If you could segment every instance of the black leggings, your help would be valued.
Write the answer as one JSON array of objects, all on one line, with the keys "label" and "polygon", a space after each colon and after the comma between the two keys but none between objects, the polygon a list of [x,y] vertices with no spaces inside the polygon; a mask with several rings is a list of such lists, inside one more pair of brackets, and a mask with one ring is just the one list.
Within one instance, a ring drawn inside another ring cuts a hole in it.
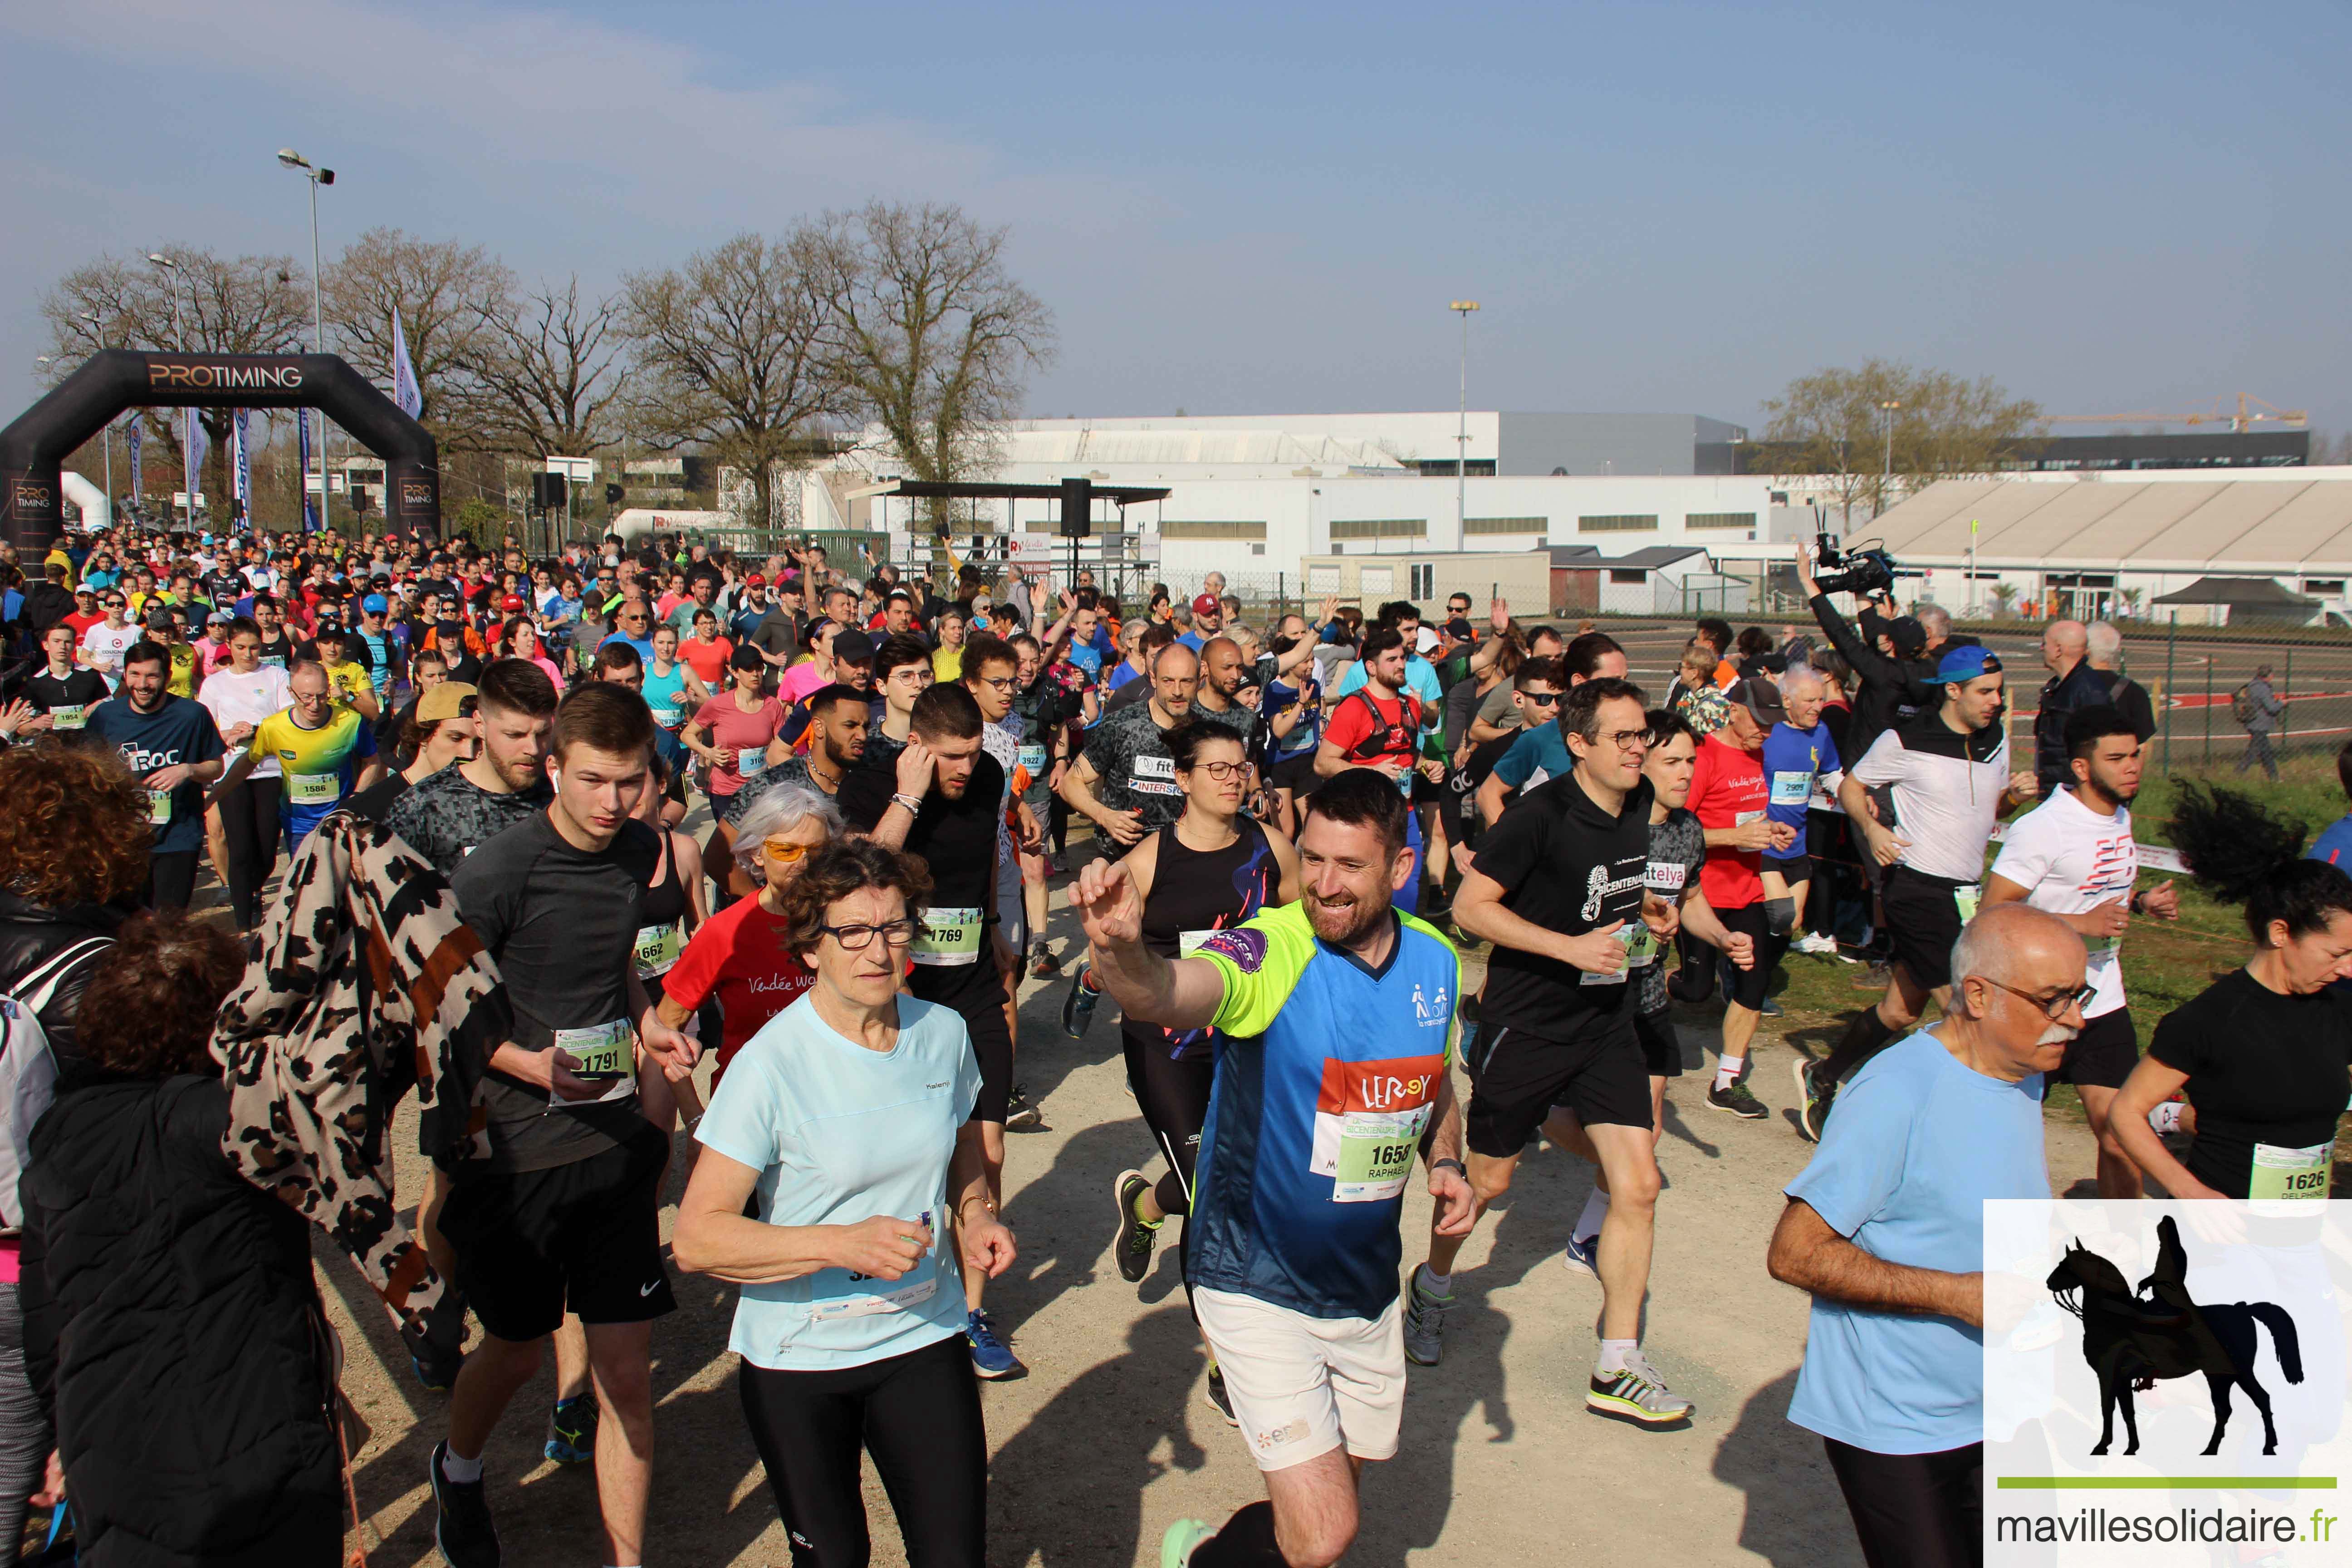
[{"label": "black leggings", "polygon": [[151,853],[149,870],[139,900],[142,907],[158,910],[184,910],[192,901],[199,851],[193,850]]},{"label": "black leggings", "polygon": [[224,824],[231,905],[238,930],[251,931],[259,924],[261,895],[275,866],[280,832],[279,821],[280,777],[249,778],[224,795],[218,804]]},{"label": "black leggings", "polygon": [[738,1385],[750,1430],[792,1544],[793,1568],[866,1568],[871,1542],[861,1492],[861,1450],[871,1454],[904,1536],[908,1568],[983,1568],[986,1529],[987,1446],[977,1382],[963,1336],[956,1334],[917,1351],[856,1367],[817,1371],[774,1371],[742,1363]]},{"label": "black leggings", "polygon": [[1853,1517],[1866,1563],[1872,1568],[1954,1568],[1982,1563],[1982,1444],[1918,1455],[1883,1455],[1824,1438],[1828,1456]]},{"label": "black leggings", "polygon": [[1213,1079],[1213,1058],[1171,1059],[1160,1030],[1152,1028],[1148,1036],[1122,1022],[1121,1037],[1129,1079],[1142,1114],[1170,1167],[1153,1190],[1161,1211],[1170,1215],[1188,1215],[1197,1153]]}]

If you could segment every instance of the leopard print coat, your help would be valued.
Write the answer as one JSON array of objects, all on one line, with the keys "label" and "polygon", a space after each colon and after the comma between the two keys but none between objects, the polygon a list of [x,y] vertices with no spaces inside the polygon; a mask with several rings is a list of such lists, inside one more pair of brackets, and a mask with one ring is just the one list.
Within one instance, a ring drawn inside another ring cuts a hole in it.
[{"label": "leopard print coat", "polygon": [[325,819],[291,859],[258,937],[258,954],[220,1011],[211,1044],[230,1091],[231,1115],[223,1147],[232,1165],[257,1187],[274,1191],[331,1237],[404,1323],[437,1306],[445,1288],[395,1209],[385,1139],[396,1107],[413,1087],[424,1107],[423,1150],[448,1168],[488,1153],[478,1089],[490,1054],[513,1030],[498,966],[462,921],[447,881],[386,828],[341,813]]}]

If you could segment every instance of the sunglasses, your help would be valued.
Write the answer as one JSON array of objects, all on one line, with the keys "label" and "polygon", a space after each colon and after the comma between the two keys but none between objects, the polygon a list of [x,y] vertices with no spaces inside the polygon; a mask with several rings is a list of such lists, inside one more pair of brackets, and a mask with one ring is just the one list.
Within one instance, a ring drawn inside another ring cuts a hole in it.
[{"label": "sunglasses", "polygon": [[1558,692],[1543,693],[1529,691],[1523,691],[1518,694],[1526,702],[1541,707],[1550,707],[1559,702],[1562,694]]},{"label": "sunglasses", "polygon": [[763,840],[763,849],[770,858],[782,864],[793,864],[804,859],[813,847],[776,837],[768,837]]}]

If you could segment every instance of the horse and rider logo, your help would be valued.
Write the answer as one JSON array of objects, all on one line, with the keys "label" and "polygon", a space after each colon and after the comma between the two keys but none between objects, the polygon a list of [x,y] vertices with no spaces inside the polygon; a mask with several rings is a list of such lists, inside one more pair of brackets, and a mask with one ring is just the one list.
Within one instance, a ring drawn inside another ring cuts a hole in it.
[{"label": "horse and rider logo", "polygon": [[2158,1254],[2153,1268],[2135,1293],[2115,1263],[2074,1242],[2044,1281],[2059,1306],[2083,1321],[2084,1356],[2098,1380],[2103,1415],[2101,1438],[2089,1453],[2100,1457],[2109,1452],[2116,1412],[2120,1405],[2128,1436],[2126,1456],[2139,1451],[2133,1393],[2153,1389],[2156,1382],[2200,1373],[2207,1379],[2215,1423],[2202,1455],[2217,1455],[2231,1415],[2231,1388],[2242,1387],[2263,1417],[2265,1456],[2276,1454],[2277,1439],[2269,1394],[2254,1375],[2261,1328],[2268,1328],[2280,1366],[2290,1384],[2304,1381],[2297,1326],[2287,1310],[2273,1302],[2197,1303],[2184,1287],[2187,1259],[2176,1220],[2168,1215],[2158,1220]]}]

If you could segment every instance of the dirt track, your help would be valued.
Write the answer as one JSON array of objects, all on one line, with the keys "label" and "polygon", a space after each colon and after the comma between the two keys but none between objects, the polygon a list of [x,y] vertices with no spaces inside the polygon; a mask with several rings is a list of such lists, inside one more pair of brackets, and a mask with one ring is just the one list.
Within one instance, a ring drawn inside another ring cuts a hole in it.
[{"label": "dirt track", "polygon": [[[1706,1109],[1699,1070],[1712,1031],[1684,1029],[1687,1076],[1671,1087],[1661,1160],[1666,1173],[1646,1339],[1656,1364],[1699,1408],[1691,1431],[1653,1435],[1587,1415],[1580,1406],[1600,1290],[1558,1263],[1559,1248],[1590,1187],[1589,1168],[1549,1147],[1525,1161],[1518,1184],[1465,1251],[1444,1366],[1412,1371],[1400,1457],[1366,1473],[1364,1525],[1350,1564],[1624,1561],[1656,1552],[1684,1563],[1848,1564],[1860,1557],[1818,1442],[1783,1420],[1804,1341],[1805,1299],[1767,1278],[1762,1253],[1786,1184],[1809,1154],[1789,1126],[1789,1047],[1764,1044],[1754,1086],[1775,1115],[1746,1123]],[[1106,1258],[1112,1177],[1150,1147],[1124,1084],[1114,1017],[1102,1016],[1085,1043],[1058,1030],[1059,984],[1024,986],[1020,1076],[1045,1111],[1046,1129],[1011,1138],[1007,1209],[1023,1257],[989,1299],[1032,1374],[984,1389],[992,1453],[990,1562],[1003,1568],[1105,1568],[1155,1563],[1160,1531],[1180,1515],[1216,1520],[1261,1493],[1243,1442],[1202,1401],[1203,1367],[1170,1248],[1139,1289],[1123,1283]],[[681,1310],[655,1331],[657,1453],[647,1563],[782,1564],[789,1553],[739,1412],[726,1342],[732,1292],[695,1277],[677,1277]],[[320,1274],[352,1354],[345,1385],[373,1432],[354,1464],[374,1564],[437,1563],[424,1476],[446,1398],[418,1388],[380,1307],[321,1240]],[[490,1497],[513,1568],[599,1562],[593,1479],[538,1457],[551,1384],[545,1373],[520,1397],[488,1455]],[[2090,1171],[2088,1136],[2053,1121],[2049,1154],[2061,1192]],[[879,1489],[868,1478],[877,1563],[904,1562]],[[1429,1206],[1417,1189],[1407,1207],[1406,1263],[1420,1256]],[[405,1193],[420,1176],[413,1152],[399,1170]],[[1058,893],[1052,934],[1068,937]],[[395,1144],[415,1148],[405,1118]]]}]

